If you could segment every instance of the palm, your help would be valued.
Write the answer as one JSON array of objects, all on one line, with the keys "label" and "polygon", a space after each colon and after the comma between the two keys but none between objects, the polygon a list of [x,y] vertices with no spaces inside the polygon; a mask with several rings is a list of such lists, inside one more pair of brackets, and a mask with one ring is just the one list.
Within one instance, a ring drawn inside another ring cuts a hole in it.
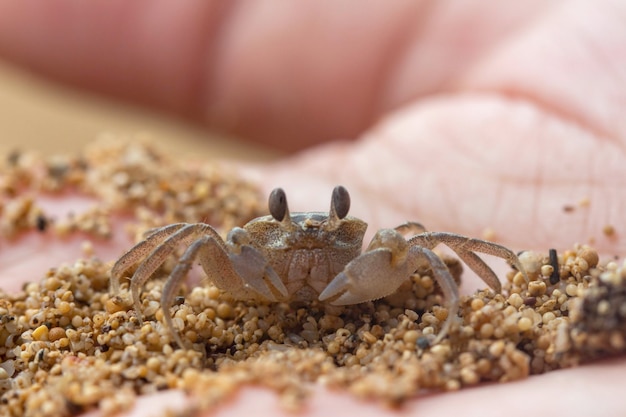
[{"label": "palm", "polygon": [[[543,3],[514,10],[478,2],[470,7],[446,5],[413,11],[413,6],[337,14],[337,33],[344,27],[369,28],[349,44],[325,38],[311,26],[302,25],[311,15],[328,18],[322,11],[292,9],[271,19],[272,13],[242,7],[230,16],[221,37],[210,38],[211,52],[201,51],[208,22],[191,19],[194,13],[179,13],[177,19],[159,22],[174,46],[129,63],[120,73],[93,71],[103,65],[135,55],[128,43],[111,43],[110,37],[98,35],[110,25],[83,27],[86,36],[112,53],[94,60],[100,48],[82,49],[70,35],[68,26],[12,4],[0,13],[0,52],[61,79],[70,79],[83,86],[146,102],[195,117],[254,139],[292,150],[335,137],[352,137],[369,128],[359,141],[324,145],[268,166],[247,169],[268,190],[278,185],[285,187],[294,210],[326,209],[328,191],[339,182],[351,190],[355,215],[367,220],[371,229],[392,226],[407,220],[419,220],[432,230],[443,230],[478,236],[491,229],[499,241],[515,249],[569,248],[573,243],[591,241],[604,254],[624,256],[626,227],[619,217],[626,197],[621,191],[626,174],[623,152],[626,135],[620,112],[625,96],[623,55],[626,33],[617,16],[624,13],[622,4],[607,2],[607,8],[593,8],[585,2],[558,5],[542,11]],[[609,415],[622,413],[615,388],[626,366],[625,360],[554,373],[499,387],[488,387],[418,399],[406,409],[415,414],[477,413],[484,405],[510,414],[551,409],[587,416],[589,407],[602,404]],[[1,245],[0,279],[7,285],[18,287],[9,268],[22,267],[21,276],[37,276],[31,269],[54,265],[55,260],[22,241],[16,246]],[[374,410],[340,395],[318,393],[312,413],[336,412],[338,407],[365,414]],[[265,396],[249,390],[244,399],[233,404],[239,410]],[[103,253],[112,258],[126,247],[121,239]],[[57,241],[41,241],[40,246],[60,248],[68,258],[67,248]],[[58,35],[56,49],[36,37],[49,37],[49,32]],[[293,37],[276,34],[275,27],[296,30]],[[182,54],[165,62],[157,57],[176,50]],[[325,68],[339,77],[315,78]],[[17,253],[29,263],[7,263]],[[83,10],[83,20],[97,20],[91,11]],[[616,228],[613,236],[602,234],[606,225]],[[34,33],[26,30],[34,23],[44,30]],[[203,74],[208,55],[216,59]],[[538,402],[520,402],[519,398],[539,398]],[[114,21],[123,9],[108,14]],[[310,50],[319,51],[319,56],[309,57]],[[142,84],[146,73],[154,78]],[[580,382],[593,379],[591,387]]]}]

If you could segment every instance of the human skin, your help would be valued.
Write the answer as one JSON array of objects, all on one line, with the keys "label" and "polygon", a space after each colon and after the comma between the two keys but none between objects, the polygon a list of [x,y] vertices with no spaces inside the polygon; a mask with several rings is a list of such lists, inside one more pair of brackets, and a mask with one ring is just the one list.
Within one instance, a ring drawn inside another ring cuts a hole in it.
[{"label": "human skin", "polygon": [[[27,1],[0,3],[0,55],[51,78],[186,117],[266,145],[298,153],[269,165],[241,168],[267,190],[279,185],[285,188],[293,211],[326,209],[333,185],[343,183],[352,194],[354,214],[368,221],[371,231],[412,219],[425,223],[428,228],[478,236],[490,229],[498,241],[514,249],[569,249],[575,242],[592,242],[603,255],[624,257],[626,225],[622,220],[626,199],[624,192],[626,133],[623,111],[626,99],[626,4],[617,1],[519,2],[448,1],[432,2],[317,2],[227,2],[111,1],[96,6],[70,1],[43,4]],[[626,371],[626,360],[616,359],[497,386],[492,385],[415,399],[399,415],[520,415],[557,413],[572,416],[625,414],[626,404],[617,390]],[[26,272],[55,263],[55,258],[36,248],[47,247],[70,259],[79,256],[78,244],[43,240],[32,236],[3,251],[0,261],[0,280],[10,285],[7,258],[29,259],[29,263],[9,266]],[[389,410],[355,400],[346,395],[316,390],[307,414],[395,415]],[[249,388],[217,413],[248,416],[251,403],[256,414],[280,415],[273,397],[263,390]],[[150,415],[165,405],[184,405],[190,400],[173,391],[140,403],[132,415]],[[128,246],[121,238],[96,249],[101,257],[115,257]],[[76,205],[60,201],[53,206],[60,212]],[[612,237],[602,233],[607,224],[615,228]]]}]

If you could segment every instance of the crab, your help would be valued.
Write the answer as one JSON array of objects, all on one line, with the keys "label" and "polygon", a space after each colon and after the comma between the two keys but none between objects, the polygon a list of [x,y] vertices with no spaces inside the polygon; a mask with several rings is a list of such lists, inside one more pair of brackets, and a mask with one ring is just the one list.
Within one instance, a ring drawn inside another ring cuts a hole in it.
[{"label": "crab", "polygon": [[[280,188],[273,189],[269,197],[269,215],[257,218],[240,227],[233,228],[224,241],[213,227],[205,223],[175,223],[150,231],[144,240],[134,246],[115,263],[111,272],[111,292],[119,297],[121,279],[126,271],[138,265],[130,280],[130,291],[136,315],[141,320],[140,292],[145,283],[180,245],[186,248],[169,276],[162,291],[161,306],[164,312],[169,311],[178,288],[195,262],[199,263],[213,284],[236,299],[269,302],[308,302],[316,300],[334,305],[351,305],[379,299],[394,293],[419,267],[427,263],[441,289],[448,308],[448,316],[431,345],[437,343],[446,336],[459,308],[459,290],[449,270],[433,249],[440,244],[446,245],[495,292],[501,292],[501,284],[495,273],[475,252],[501,257],[526,275],[516,254],[502,245],[447,232],[428,232],[419,223],[409,222],[392,229],[379,229],[364,252],[362,248],[367,223],[348,214],[351,199],[348,192],[342,185],[333,189],[329,212],[312,212],[290,213],[285,192]],[[164,320],[179,347],[185,346],[169,314],[163,314]],[[418,233],[408,239],[403,236],[408,232]]]}]

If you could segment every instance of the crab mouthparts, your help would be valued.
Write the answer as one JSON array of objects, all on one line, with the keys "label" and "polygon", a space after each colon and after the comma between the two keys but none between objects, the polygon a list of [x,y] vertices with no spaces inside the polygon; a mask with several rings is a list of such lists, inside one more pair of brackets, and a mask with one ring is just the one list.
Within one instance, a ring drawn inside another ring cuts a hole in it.
[{"label": "crab mouthparts", "polygon": [[314,220],[310,218],[306,218],[302,223],[302,228],[305,230],[312,228],[318,229],[319,228],[323,225],[323,221]]}]

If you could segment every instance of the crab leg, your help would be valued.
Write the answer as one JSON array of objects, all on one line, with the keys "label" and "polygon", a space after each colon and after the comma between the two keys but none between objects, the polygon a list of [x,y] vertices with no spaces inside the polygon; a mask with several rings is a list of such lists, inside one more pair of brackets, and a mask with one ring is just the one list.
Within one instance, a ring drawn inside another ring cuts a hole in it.
[{"label": "crab leg", "polygon": [[174,296],[181,283],[191,268],[199,251],[206,245],[210,244],[214,247],[216,242],[208,237],[204,237],[191,244],[180,259],[163,287],[161,301],[161,307],[164,311],[163,315],[165,323],[176,342],[181,347],[186,347],[179,334],[178,330],[175,329],[171,315],[169,313],[169,309],[173,303]]},{"label": "crab leg", "polygon": [[439,256],[430,249],[418,246],[411,246],[411,252],[420,254],[427,259],[433,272],[433,276],[441,288],[445,301],[447,305],[448,313],[445,321],[441,327],[439,332],[431,344],[437,344],[446,336],[454,319],[457,315],[460,301],[459,290],[457,284],[444,263]]},{"label": "crab leg", "polygon": [[500,280],[490,266],[485,263],[479,256],[472,252],[463,250],[454,251],[468,267],[477,275],[492,289],[497,293],[500,293],[502,289],[502,285]]},{"label": "crab leg", "polygon": [[499,292],[501,288],[500,281],[488,265],[473,252],[478,252],[498,257],[503,259],[517,268],[524,276],[528,282],[528,277],[516,254],[509,249],[499,244],[478,239],[470,238],[458,234],[443,232],[429,232],[414,236],[408,240],[410,245],[416,245],[432,249],[439,244],[444,244],[450,248],[482,279],[493,289]]},{"label": "crab leg", "polygon": [[[130,286],[131,296],[137,318],[142,321],[140,294],[141,289],[145,283],[175,249],[177,245],[190,243],[199,235],[208,235],[217,240],[222,248],[226,247],[218,233],[209,225],[202,223],[196,223],[190,224],[180,223],[173,225],[167,226],[151,234],[147,240],[138,244],[120,259],[113,268],[112,274],[116,279],[112,279],[111,288],[119,290],[119,277],[133,262],[137,258],[145,256],[145,252],[152,250],[143,261],[132,276]],[[139,253],[134,250],[138,247]]]},{"label": "crab leg", "polygon": [[138,243],[124,254],[114,265],[111,270],[110,290],[114,295],[118,295],[120,291],[120,279],[123,273],[141,260],[163,241],[182,227],[187,223],[178,223],[166,226],[156,230],[151,231],[149,236],[144,240]]},{"label": "crab leg", "polygon": [[197,224],[188,224],[169,237],[159,246],[151,252],[137,269],[131,279],[130,289],[135,311],[137,316],[140,321],[142,320],[140,296],[140,292],[145,283],[164,262],[169,255],[173,252],[178,245],[187,244],[194,240],[198,234],[215,234],[219,239],[219,235],[209,226],[204,224],[199,223]]},{"label": "crab leg", "polygon": [[[199,261],[208,277],[216,286],[238,299],[262,299],[268,301],[277,301],[276,293],[283,297],[287,297],[287,290],[278,276],[268,264],[267,260],[255,249],[247,245],[240,246],[238,253],[228,252],[223,248],[221,243],[212,236],[205,236],[191,243],[172,272],[163,289],[161,301],[162,308],[166,311],[172,306],[176,291],[196,260]],[[175,329],[170,314],[164,314],[165,323],[175,336],[175,340],[180,347],[184,346],[178,333]]]}]

